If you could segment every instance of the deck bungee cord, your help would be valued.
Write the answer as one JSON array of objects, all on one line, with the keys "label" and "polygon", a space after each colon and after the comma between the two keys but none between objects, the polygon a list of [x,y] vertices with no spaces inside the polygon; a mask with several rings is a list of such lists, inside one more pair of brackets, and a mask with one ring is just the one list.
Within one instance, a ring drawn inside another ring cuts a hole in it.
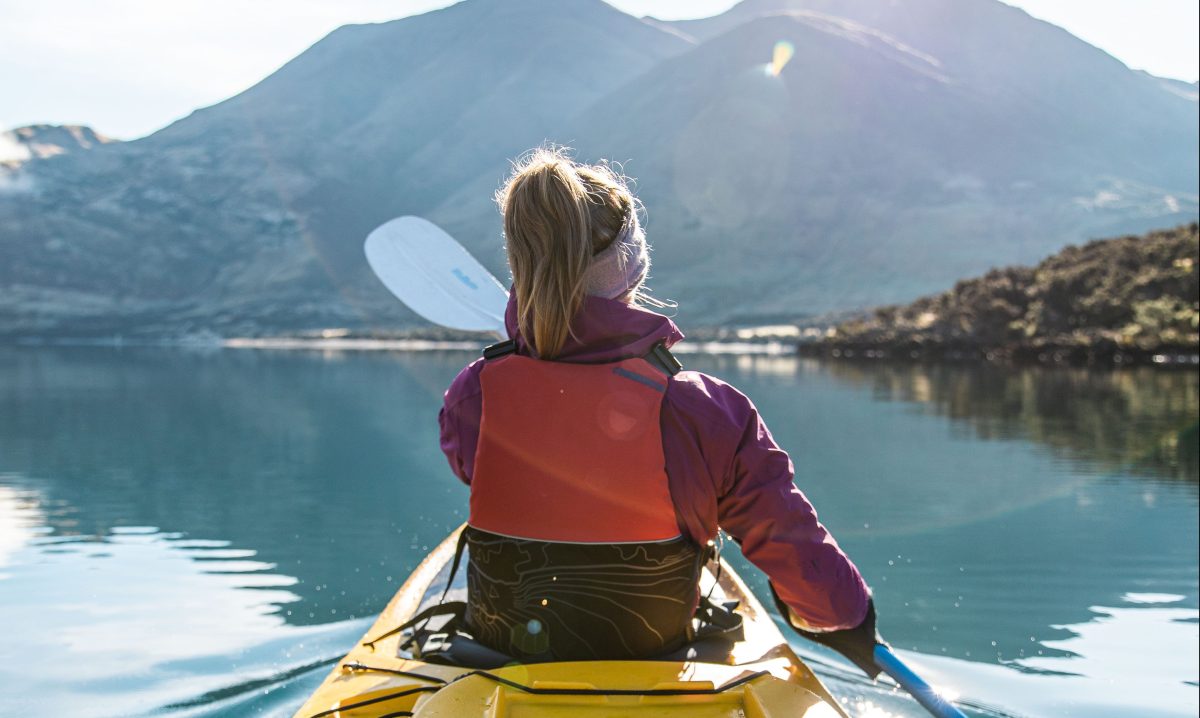
[{"label": "deck bungee cord", "polygon": [[[308,718],[326,718],[346,711],[370,706],[419,693],[427,693],[439,691],[441,687],[426,686],[422,687],[416,687],[395,692],[352,703],[345,704],[310,715]],[[391,715],[412,715],[411,711],[388,714]]]},{"label": "deck bungee cord", "polygon": [[351,672],[362,671],[383,673],[422,680],[442,685],[446,685],[450,682],[439,677],[415,672],[376,666],[371,666],[357,662],[348,662],[341,665],[341,667],[344,671]]}]

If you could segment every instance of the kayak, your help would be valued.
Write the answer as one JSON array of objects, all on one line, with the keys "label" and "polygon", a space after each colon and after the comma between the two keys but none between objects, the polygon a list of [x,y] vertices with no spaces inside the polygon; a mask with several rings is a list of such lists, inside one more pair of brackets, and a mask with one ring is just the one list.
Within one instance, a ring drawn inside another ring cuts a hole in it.
[{"label": "kayak", "polygon": [[701,718],[849,718],[808,666],[796,655],[764,608],[727,563],[718,558],[708,563],[702,575],[701,589],[714,605],[729,606],[742,619],[739,633],[726,641],[718,659],[693,649],[682,660],[594,661],[515,663],[493,667],[437,663],[423,660],[409,639],[414,629],[396,632],[395,628],[418,621],[443,601],[465,601],[465,571],[457,572],[460,527],[426,557],[395,595],[362,640],[335,667],[295,715],[299,718],[382,718],[406,716],[421,718],[552,718],[578,716],[586,718],[690,717]]}]

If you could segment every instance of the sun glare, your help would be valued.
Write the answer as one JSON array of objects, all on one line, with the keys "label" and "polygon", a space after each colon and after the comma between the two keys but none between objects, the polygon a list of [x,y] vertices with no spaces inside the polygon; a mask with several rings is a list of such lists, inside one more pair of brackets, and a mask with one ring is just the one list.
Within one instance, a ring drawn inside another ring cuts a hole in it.
[{"label": "sun glare", "polygon": [[[37,532],[36,527],[42,523],[43,516],[40,511],[33,496],[7,486],[0,486],[0,569],[14,562],[14,557],[17,552],[25,547]],[[6,579],[9,575],[0,570],[0,580]]]},{"label": "sun glare", "polygon": [[771,63],[768,66],[768,71],[771,76],[778,77],[784,68],[792,58],[795,52],[795,46],[790,42],[780,40],[774,46]]}]

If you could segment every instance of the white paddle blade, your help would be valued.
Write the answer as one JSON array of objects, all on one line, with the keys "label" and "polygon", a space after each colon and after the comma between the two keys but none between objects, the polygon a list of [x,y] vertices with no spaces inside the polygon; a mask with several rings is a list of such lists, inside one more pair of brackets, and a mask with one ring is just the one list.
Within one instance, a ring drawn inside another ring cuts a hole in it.
[{"label": "white paddle blade", "polygon": [[452,237],[432,222],[415,216],[404,216],[389,221],[372,231],[365,241],[364,250],[369,265],[388,290],[415,312],[431,322],[453,329],[472,331],[493,331],[505,337],[504,315],[509,295],[504,287]]}]

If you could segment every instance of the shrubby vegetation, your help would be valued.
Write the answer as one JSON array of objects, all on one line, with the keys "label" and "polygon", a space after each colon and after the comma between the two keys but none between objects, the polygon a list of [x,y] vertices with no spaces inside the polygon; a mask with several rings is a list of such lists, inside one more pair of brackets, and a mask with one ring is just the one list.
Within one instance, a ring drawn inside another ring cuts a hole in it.
[{"label": "shrubby vegetation", "polygon": [[1197,223],[1143,235],[1093,241],[1083,246],[1070,246],[1036,266],[994,269],[982,277],[960,281],[948,292],[920,299],[909,305],[881,307],[868,317],[839,324],[824,341],[806,347],[809,352],[856,356],[908,356],[953,355],[1066,360],[1089,359],[1137,360],[1158,354],[1190,361],[1200,345],[1200,266],[1200,244]]}]

